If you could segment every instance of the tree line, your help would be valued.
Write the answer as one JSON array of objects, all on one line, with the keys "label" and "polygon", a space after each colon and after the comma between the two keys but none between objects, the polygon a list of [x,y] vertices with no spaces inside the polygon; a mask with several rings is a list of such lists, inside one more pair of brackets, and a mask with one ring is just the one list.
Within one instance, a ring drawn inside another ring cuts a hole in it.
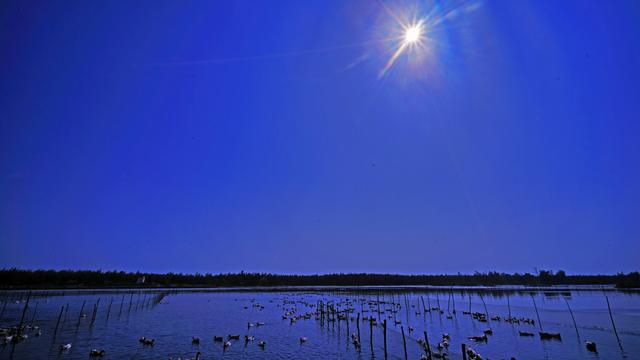
[{"label": "tree line", "polygon": [[[241,272],[237,273],[199,274],[167,273],[163,274],[136,272],[89,270],[29,270],[10,268],[0,270],[0,288],[6,289],[15,288],[91,288],[114,287],[243,287],[270,286],[372,286],[395,285],[401,286],[420,285],[447,286],[496,286],[513,285],[536,286],[569,285],[614,285],[620,288],[640,288],[640,273],[634,272],[611,275],[569,275],[562,271],[541,270],[535,274],[527,273],[522,274],[518,273],[511,274],[494,272],[468,274],[418,275],[355,273],[345,274],[341,273],[316,275],[290,275]],[[144,284],[137,283],[144,276],[145,280]]]}]

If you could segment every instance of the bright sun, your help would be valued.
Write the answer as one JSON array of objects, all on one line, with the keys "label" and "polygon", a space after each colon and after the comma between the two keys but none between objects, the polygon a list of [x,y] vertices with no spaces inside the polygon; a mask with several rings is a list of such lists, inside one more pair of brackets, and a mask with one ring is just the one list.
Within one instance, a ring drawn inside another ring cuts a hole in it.
[{"label": "bright sun", "polygon": [[400,24],[400,33],[398,34],[397,43],[392,55],[385,66],[380,73],[381,78],[392,67],[395,62],[403,53],[408,52],[415,54],[424,50],[426,40],[425,29],[425,20],[415,20],[411,23]]},{"label": "bright sun", "polygon": [[410,44],[415,43],[421,39],[423,29],[421,24],[416,24],[409,27],[405,30],[404,41],[406,44]]}]

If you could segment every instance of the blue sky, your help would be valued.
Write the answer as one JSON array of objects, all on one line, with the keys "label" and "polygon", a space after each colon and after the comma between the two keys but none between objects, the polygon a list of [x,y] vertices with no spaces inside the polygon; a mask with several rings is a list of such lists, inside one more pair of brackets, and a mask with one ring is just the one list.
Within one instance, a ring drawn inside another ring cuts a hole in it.
[{"label": "blue sky", "polygon": [[[640,223],[640,4],[636,1],[565,1],[403,2],[315,1],[3,1],[0,13],[0,266],[30,268],[74,268],[201,272],[260,271],[287,273],[365,272],[449,273],[493,270],[531,272],[536,267],[588,273],[638,271]],[[392,14],[409,14],[439,20],[427,29],[427,48],[402,55],[387,73],[379,75],[397,42],[388,40],[399,26]]]}]

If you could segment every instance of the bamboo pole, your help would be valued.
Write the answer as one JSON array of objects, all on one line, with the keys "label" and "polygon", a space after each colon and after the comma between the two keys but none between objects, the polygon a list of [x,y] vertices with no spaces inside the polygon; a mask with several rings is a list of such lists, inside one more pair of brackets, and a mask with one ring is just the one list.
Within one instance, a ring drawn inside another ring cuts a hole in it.
[{"label": "bamboo pole", "polygon": [[54,334],[57,333],[58,327],[65,308],[63,305],[59,314],[58,320],[57,320],[54,332]]},{"label": "bamboo pole", "polygon": [[369,321],[370,329],[370,345],[372,356],[374,352],[373,347],[373,321],[370,317]]},{"label": "bamboo pole", "polygon": [[576,321],[571,308],[566,298],[564,296],[562,297],[566,304],[572,319],[577,335],[579,341],[580,337]]},{"label": "bamboo pole", "polygon": [[94,322],[96,317],[99,304],[100,300],[100,297],[94,305],[94,307],[92,317],[91,323],[93,323]]},{"label": "bamboo pole", "polygon": [[431,360],[432,358],[432,357],[429,340],[428,339],[427,332],[425,329],[424,333],[425,343],[427,352],[427,356],[428,360]]},{"label": "bamboo pole", "polygon": [[357,327],[358,343],[362,344],[361,343],[360,332],[360,313],[358,313],[357,318]]},{"label": "bamboo pole", "polygon": [[20,322],[18,328],[18,335],[21,335],[23,329],[24,319],[25,316],[27,311],[31,296],[31,291],[30,291],[27,296],[27,298],[24,309],[23,310]]},{"label": "bamboo pole", "polygon": [[110,302],[109,304],[107,313],[106,318],[108,320],[110,314],[110,310],[113,302],[113,297],[111,297]]},{"label": "bamboo pole", "polygon": [[451,288],[451,293],[452,305],[453,311],[451,312],[455,315],[456,314],[455,305],[455,299],[453,291],[453,288]]},{"label": "bamboo pole", "polygon": [[487,323],[489,327],[490,330],[491,328],[491,323],[490,321],[488,312],[485,301],[484,300],[482,295],[480,295],[480,298],[483,304],[483,306],[485,310],[485,314],[487,321]]},{"label": "bamboo pole", "polygon": [[33,314],[30,322],[30,325],[34,325],[33,324],[35,320],[36,315],[38,307],[38,302],[36,301]]},{"label": "bamboo pole", "polygon": [[405,334],[403,326],[401,326],[401,329],[403,340],[404,354],[405,360],[409,359],[408,358],[407,350],[406,345],[406,341]]},{"label": "bamboo pole", "polygon": [[387,356],[387,320],[385,319],[383,323],[383,331],[384,347],[384,351],[385,359]]},{"label": "bamboo pole", "polygon": [[533,294],[531,294],[531,296],[534,306],[538,321],[539,325],[540,331],[543,331],[542,323],[540,319],[539,313],[537,307]]},{"label": "bamboo pole", "polygon": [[606,303],[607,301],[608,310],[612,324],[614,332],[619,343],[620,343],[620,339],[618,334],[612,314],[612,313],[609,301],[607,295],[605,295]]}]

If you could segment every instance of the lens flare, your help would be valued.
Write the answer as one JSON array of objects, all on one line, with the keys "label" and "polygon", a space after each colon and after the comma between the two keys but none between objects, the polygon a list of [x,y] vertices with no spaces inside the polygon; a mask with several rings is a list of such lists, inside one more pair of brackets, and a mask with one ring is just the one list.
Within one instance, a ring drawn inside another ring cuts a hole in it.
[{"label": "lens flare", "polygon": [[422,20],[415,20],[410,23],[399,23],[402,29],[402,36],[398,39],[397,46],[393,53],[393,54],[380,73],[380,77],[382,77],[388,72],[399,57],[404,53],[408,51],[416,51],[425,47],[425,21],[421,19]]},{"label": "lens flare", "polygon": [[404,41],[405,43],[409,44],[418,42],[421,38],[423,33],[423,28],[422,24],[415,24],[405,30]]}]

